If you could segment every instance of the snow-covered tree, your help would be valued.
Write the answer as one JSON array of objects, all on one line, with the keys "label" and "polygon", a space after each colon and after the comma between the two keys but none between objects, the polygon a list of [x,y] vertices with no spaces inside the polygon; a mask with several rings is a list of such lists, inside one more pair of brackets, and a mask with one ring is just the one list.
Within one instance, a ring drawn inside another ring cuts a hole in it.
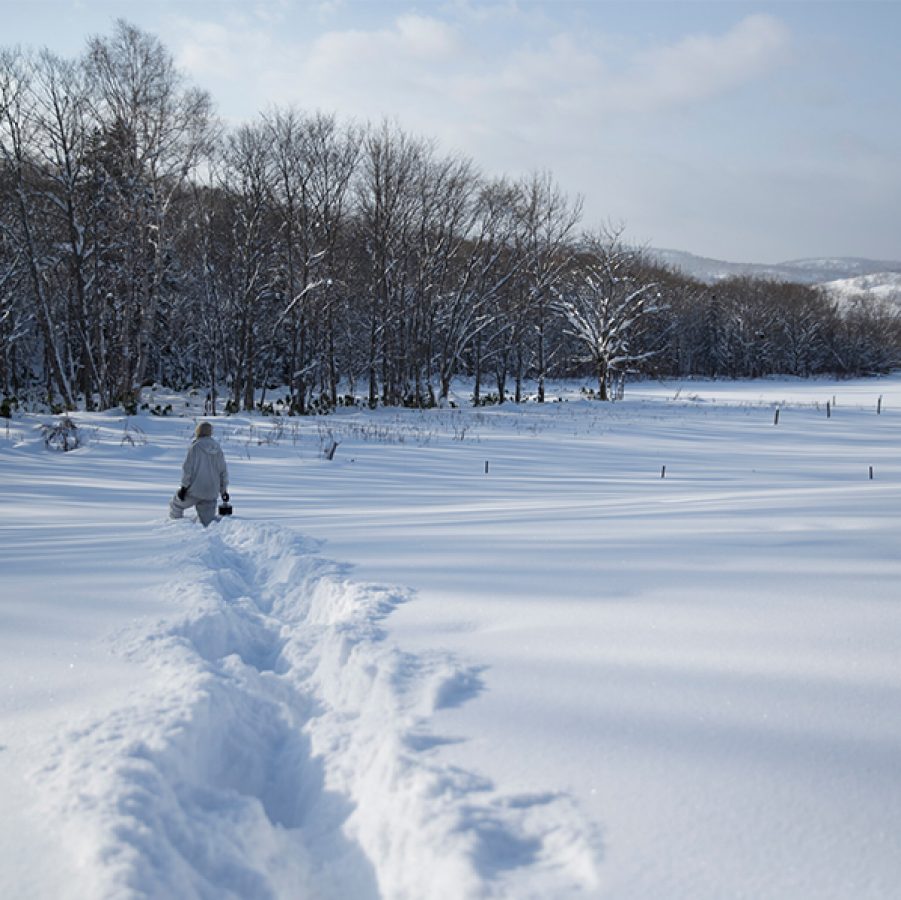
[{"label": "snow-covered tree", "polygon": [[585,360],[592,364],[597,379],[599,400],[610,400],[612,383],[617,374],[622,374],[647,362],[659,350],[646,341],[652,317],[663,308],[658,285],[643,278],[640,253],[623,242],[621,229],[609,229],[598,234],[587,236],[579,250],[569,287],[556,304],[567,323],[567,330],[582,348]]}]

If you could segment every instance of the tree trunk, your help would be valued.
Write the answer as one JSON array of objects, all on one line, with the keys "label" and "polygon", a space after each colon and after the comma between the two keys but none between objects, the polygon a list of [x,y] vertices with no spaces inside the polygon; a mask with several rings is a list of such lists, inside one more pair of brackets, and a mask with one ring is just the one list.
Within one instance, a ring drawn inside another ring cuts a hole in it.
[{"label": "tree trunk", "polygon": [[476,336],[474,355],[474,377],[473,400],[473,406],[480,406],[481,374],[481,354],[482,350],[481,341],[481,335]]},{"label": "tree trunk", "polygon": [[598,388],[598,396],[599,400],[604,401],[608,400],[608,380],[609,374],[606,362],[602,361],[598,361],[597,366]]}]

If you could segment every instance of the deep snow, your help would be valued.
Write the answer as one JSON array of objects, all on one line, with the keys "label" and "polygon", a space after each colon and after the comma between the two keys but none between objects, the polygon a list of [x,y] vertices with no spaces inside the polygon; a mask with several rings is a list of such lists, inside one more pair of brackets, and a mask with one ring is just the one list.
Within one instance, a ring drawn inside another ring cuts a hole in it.
[{"label": "deep snow", "polygon": [[[209,528],[164,519],[195,418],[174,396],[175,417],[76,414],[86,446],[64,455],[43,449],[37,415],[0,423],[0,686],[0,897],[338,897],[889,898],[901,880],[901,619],[897,526],[901,486],[901,377],[879,380],[655,384],[632,387],[621,404],[596,404],[561,385],[568,402],[478,410],[346,412],[320,419],[221,418],[215,424],[230,465],[236,516]],[[332,461],[321,454],[332,439],[341,442]]]}]

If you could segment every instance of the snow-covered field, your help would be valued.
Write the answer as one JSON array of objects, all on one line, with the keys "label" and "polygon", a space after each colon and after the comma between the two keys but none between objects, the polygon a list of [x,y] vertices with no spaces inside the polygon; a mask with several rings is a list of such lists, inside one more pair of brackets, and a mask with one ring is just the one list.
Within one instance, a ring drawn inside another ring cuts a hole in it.
[{"label": "snow-covered field", "polygon": [[[215,423],[230,466],[236,515],[208,528],[164,518],[196,418],[174,397],[175,417],[75,414],[85,446],[65,454],[43,448],[39,415],[0,421],[0,894],[4,898],[570,898],[893,898],[901,876],[901,377],[867,381],[781,381],[639,385],[617,404],[596,404],[561,386],[566,402],[480,410],[348,411],[322,419],[222,418]],[[333,438],[340,443],[332,461],[321,452]]]}]

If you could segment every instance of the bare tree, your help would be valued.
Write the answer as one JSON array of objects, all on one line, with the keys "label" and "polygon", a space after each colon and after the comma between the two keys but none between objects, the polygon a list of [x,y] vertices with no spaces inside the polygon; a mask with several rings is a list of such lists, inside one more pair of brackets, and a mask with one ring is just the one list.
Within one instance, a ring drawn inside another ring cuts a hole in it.
[{"label": "bare tree", "polygon": [[123,363],[120,380],[122,395],[134,395],[146,377],[153,352],[158,309],[170,282],[173,241],[182,222],[174,213],[173,204],[192,174],[210,151],[213,132],[211,99],[205,92],[185,85],[183,76],[176,70],[171,55],[156,38],[119,19],[110,38],[95,37],[89,44],[87,68],[95,113],[105,151],[98,156],[102,186],[110,200],[108,213],[116,211],[118,258],[108,266],[112,291],[118,295],[125,333],[120,343]]},{"label": "bare tree", "polygon": [[[313,211],[314,227],[318,236],[318,269],[323,285],[312,295],[321,325],[319,359],[320,383],[332,406],[337,402],[340,336],[338,318],[342,310],[347,313],[351,280],[349,270],[351,254],[350,227],[352,208],[352,183],[360,160],[362,133],[356,126],[339,127],[334,117],[319,114],[310,119],[306,130],[305,151],[311,171],[307,199]],[[345,354],[350,349],[345,342]]]},{"label": "bare tree", "polygon": [[[548,171],[534,174],[520,183],[518,207],[523,258],[525,262],[521,274],[525,312],[535,343],[534,367],[538,382],[538,401],[543,402],[545,398],[545,381],[549,365],[548,328],[551,310],[572,260],[573,248],[571,239],[582,214],[582,198],[569,199],[562,191]],[[521,381],[523,376],[522,353],[517,370],[517,400],[521,395]]]},{"label": "bare tree", "polygon": [[587,360],[593,365],[598,383],[598,397],[602,400],[611,399],[611,383],[616,374],[643,363],[656,354],[657,348],[648,346],[644,340],[651,317],[662,308],[657,283],[645,281],[641,276],[640,255],[622,241],[622,229],[609,229],[604,232],[586,237],[579,253],[571,287],[556,305],[566,320],[569,332],[583,348]]},{"label": "bare tree", "polygon": [[63,328],[64,314],[49,275],[59,259],[53,249],[53,235],[46,221],[46,206],[42,191],[43,174],[34,153],[39,131],[33,63],[18,51],[4,51],[0,57],[0,158],[10,177],[15,209],[15,225],[6,233],[16,244],[29,278],[36,319],[40,328],[48,371],[48,395],[57,394],[66,408],[74,408],[75,399],[70,370],[66,363],[66,342]]},{"label": "bare tree", "polygon": [[379,374],[381,370],[381,398],[386,404],[399,403],[403,395],[401,373],[407,368],[409,347],[405,338],[404,326],[409,300],[408,285],[413,247],[412,241],[419,201],[415,186],[415,179],[428,148],[426,143],[413,138],[385,121],[365,136],[358,184],[360,241],[363,258],[368,325],[368,401],[373,407],[379,399]]},{"label": "bare tree", "polygon": [[487,345],[491,345],[491,335],[504,328],[496,316],[498,300],[517,274],[519,258],[512,252],[516,223],[514,190],[504,179],[494,182],[473,185],[478,192],[473,202],[473,218],[469,238],[461,243],[460,256],[452,286],[441,294],[436,312],[436,334],[435,351],[442,398],[447,399],[451,380],[468,352],[475,381],[472,399],[477,406],[480,402],[481,377]]},{"label": "bare tree", "polygon": [[270,134],[273,163],[275,207],[279,223],[278,259],[279,271],[278,280],[285,304],[273,326],[272,343],[274,347],[286,321],[290,337],[287,350],[292,407],[301,413],[305,411],[312,385],[312,375],[320,366],[321,355],[327,356],[329,390],[333,404],[337,394],[334,319],[328,305],[335,297],[330,290],[340,278],[336,257],[348,210],[350,182],[359,156],[359,138],[356,129],[341,129],[334,118],[320,114],[306,117],[292,110],[275,111],[266,117],[266,126]]},{"label": "bare tree", "polygon": [[452,336],[455,332],[459,342],[463,317],[477,314],[468,282],[472,267],[473,231],[477,218],[477,180],[471,161],[458,156],[440,158],[431,154],[424,159],[417,177],[419,200],[411,290],[412,307],[410,311],[409,338],[411,351],[406,402],[431,406],[437,401],[433,377],[438,378],[440,395],[447,398],[449,383],[459,359],[459,345],[455,348]]},{"label": "bare tree", "polygon": [[244,125],[228,138],[219,170],[220,186],[226,202],[227,254],[218,258],[225,273],[223,289],[229,321],[232,383],[232,408],[254,408],[259,364],[258,356],[273,315],[285,299],[274,284],[277,232],[271,189],[275,180],[270,149],[270,135],[264,125]]},{"label": "bare tree", "polygon": [[58,238],[55,245],[61,263],[54,283],[60,295],[68,297],[66,319],[70,367],[75,374],[87,408],[92,408],[95,390],[99,392],[101,406],[108,405],[105,380],[102,322],[91,266],[95,245],[91,224],[95,214],[87,162],[91,125],[88,91],[82,66],[75,62],[64,60],[45,51],[38,57],[34,71],[36,130],[36,158],[44,177],[43,196],[47,203],[47,226]]}]

